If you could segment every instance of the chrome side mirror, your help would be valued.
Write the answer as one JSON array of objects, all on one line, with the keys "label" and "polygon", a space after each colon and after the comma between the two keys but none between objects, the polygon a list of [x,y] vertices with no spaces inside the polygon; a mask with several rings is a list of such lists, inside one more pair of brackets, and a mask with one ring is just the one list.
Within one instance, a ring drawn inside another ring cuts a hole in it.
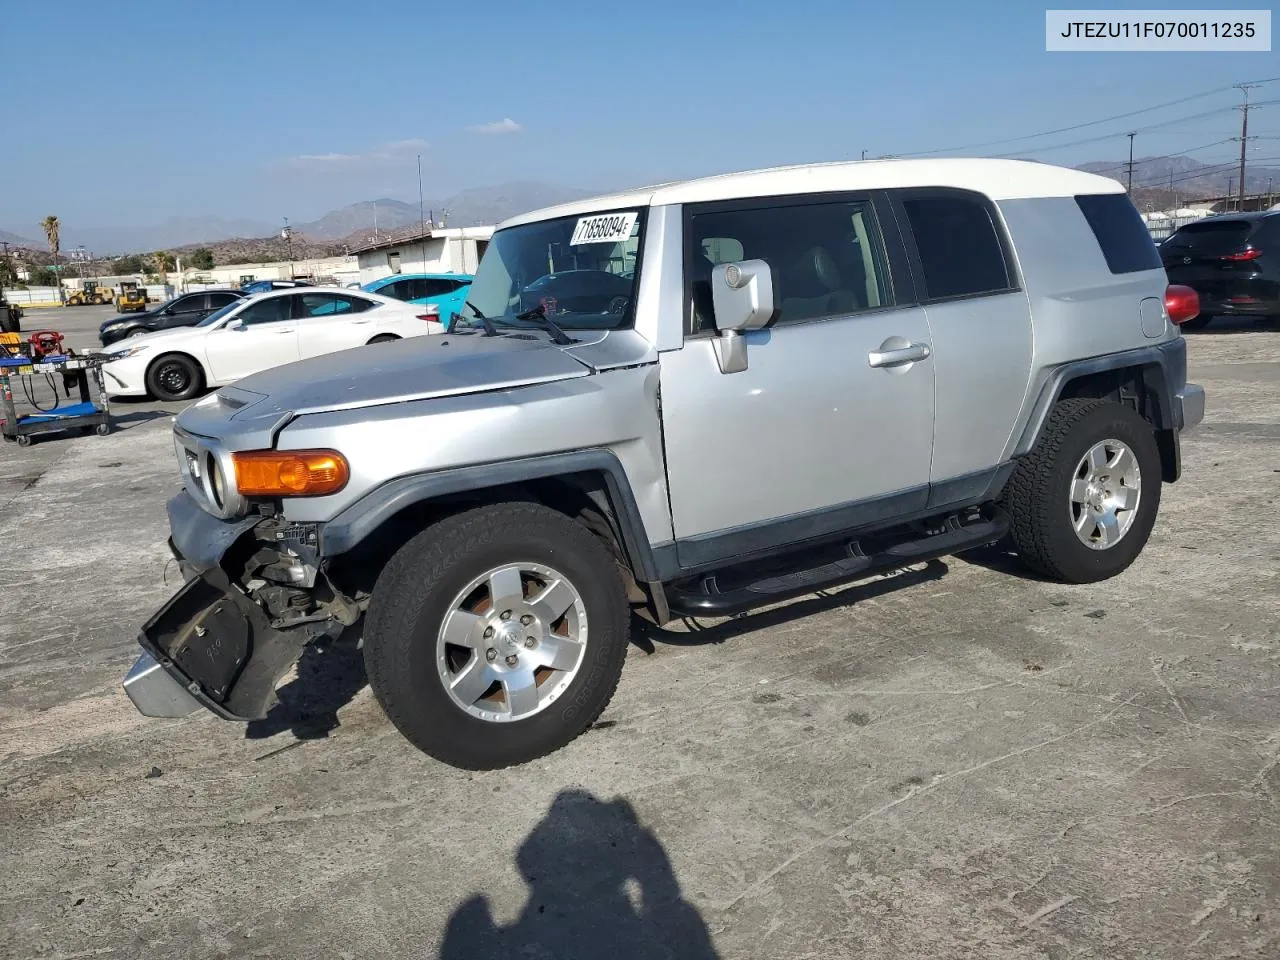
[{"label": "chrome side mirror", "polygon": [[746,342],[742,333],[766,327],[778,313],[771,267],[764,260],[747,260],[717,265],[712,271],[711,284],[712,299],[718,335],[713,345],[722,374],[741,372],[747,368]]}]

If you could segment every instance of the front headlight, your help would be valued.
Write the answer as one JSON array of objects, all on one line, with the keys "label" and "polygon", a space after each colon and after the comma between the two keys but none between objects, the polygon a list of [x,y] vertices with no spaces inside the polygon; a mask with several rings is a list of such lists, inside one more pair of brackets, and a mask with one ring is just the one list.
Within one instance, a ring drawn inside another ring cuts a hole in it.
[{"label": "front headlight", "polygon": [[136,345],[123,350],[111,352],[108,352],[104,355],[108,358],[108,362],[112,362],[132,357],[137,355],[149,349],[150,345]]}]

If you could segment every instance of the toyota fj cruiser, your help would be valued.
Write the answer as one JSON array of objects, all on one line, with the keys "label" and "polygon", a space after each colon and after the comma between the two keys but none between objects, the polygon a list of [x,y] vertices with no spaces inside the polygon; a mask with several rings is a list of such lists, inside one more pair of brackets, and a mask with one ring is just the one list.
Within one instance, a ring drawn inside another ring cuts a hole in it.
[{"label": "toyota fj cruiser", "polygon": [[123,684],[144,715],[177,717],[202,706],[229,720],[263,717],[278,683],[308,643],[360,621],[369,683],[392,723],[423,752],[462,768],[494,768],[526,761],[562,747],[598,718],[620,680],[633,610],[653,621],[731,615],[884,570],[1006,539],[1034,572],[1076,585],[1114,576],[1133,563],[1153,530],[1163,485],[1180,477],[1179,433],[1203,418],[1204,391],[1185,380],[1185,344],[1176,326],[1197,314],[1195,292],[1169,285],[1153,242],[1118,182],[1095,175],[1031,162],[960,159],[856,162],[765,170],[666,185],[542,210],[509,220],[496,231],[450,334],[319,357],[253,376],[204,398],[177,417],[174,441],[185,489],[170,500],[171,544],[188,581],[141,629],[143,653]]}]

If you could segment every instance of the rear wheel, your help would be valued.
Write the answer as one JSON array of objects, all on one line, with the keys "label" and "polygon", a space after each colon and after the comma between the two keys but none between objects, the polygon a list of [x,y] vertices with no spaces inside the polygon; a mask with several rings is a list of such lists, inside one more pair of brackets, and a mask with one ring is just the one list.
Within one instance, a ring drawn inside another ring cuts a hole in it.
[{"label": "rear wheel", "polygon": [[448,764],[469,769],[496,769],[533,760],[566,745],[588,727],[606,707],[620,678],[629,636],[629,605],[615,559],[602,542],[572,518],[537,504],[509,503],[480,507],[445,519],[412,538],[386,565],[375,586],[365,627],[364,652],[371,688],[394,726],[420,750]]},{"label": "rear wheel", "polygon": [[160,357],[148,368],[146,379],[147,390],[159,400],[172,402],[189,399],[197,394],[202,388],[204,380],[200,367],[192,358],[182,354],[168,354]]},{"label": "rear wheel", "polygon": [[1035,572],[1068,583],[1096,582],[1119,574],[1135,560],[1148,540],[1158,512],[1162,479],[1160,458],[1152,426],[1132,408],[1109,400],[1073,399],[1057,403],[1034,450],[1020,462],[1005,491],[1005,504],[1011,516],[1011,537],[1021,560]]}]

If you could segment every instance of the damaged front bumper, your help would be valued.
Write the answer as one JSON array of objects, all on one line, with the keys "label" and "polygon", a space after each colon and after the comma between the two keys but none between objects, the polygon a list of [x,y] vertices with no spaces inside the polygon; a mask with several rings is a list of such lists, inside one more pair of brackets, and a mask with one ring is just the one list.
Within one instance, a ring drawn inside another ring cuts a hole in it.
[{"label": "damaged front bumper", "polygon": [[144,651],[122,682],[125,690],[141,714],[153,717],[182,717],[201,706],[226,719],[247,721],[264,717],[275,701],[275,686],[301,655],[307,645],[322,636],[332,636],[359,619],[359,606],[335,590],[319,567],[312,531],[260,516],[229,523],[205,513],[183,492],[169,503],[171,546],[186,579],[185,585],[144,624],[138,640]]}]

